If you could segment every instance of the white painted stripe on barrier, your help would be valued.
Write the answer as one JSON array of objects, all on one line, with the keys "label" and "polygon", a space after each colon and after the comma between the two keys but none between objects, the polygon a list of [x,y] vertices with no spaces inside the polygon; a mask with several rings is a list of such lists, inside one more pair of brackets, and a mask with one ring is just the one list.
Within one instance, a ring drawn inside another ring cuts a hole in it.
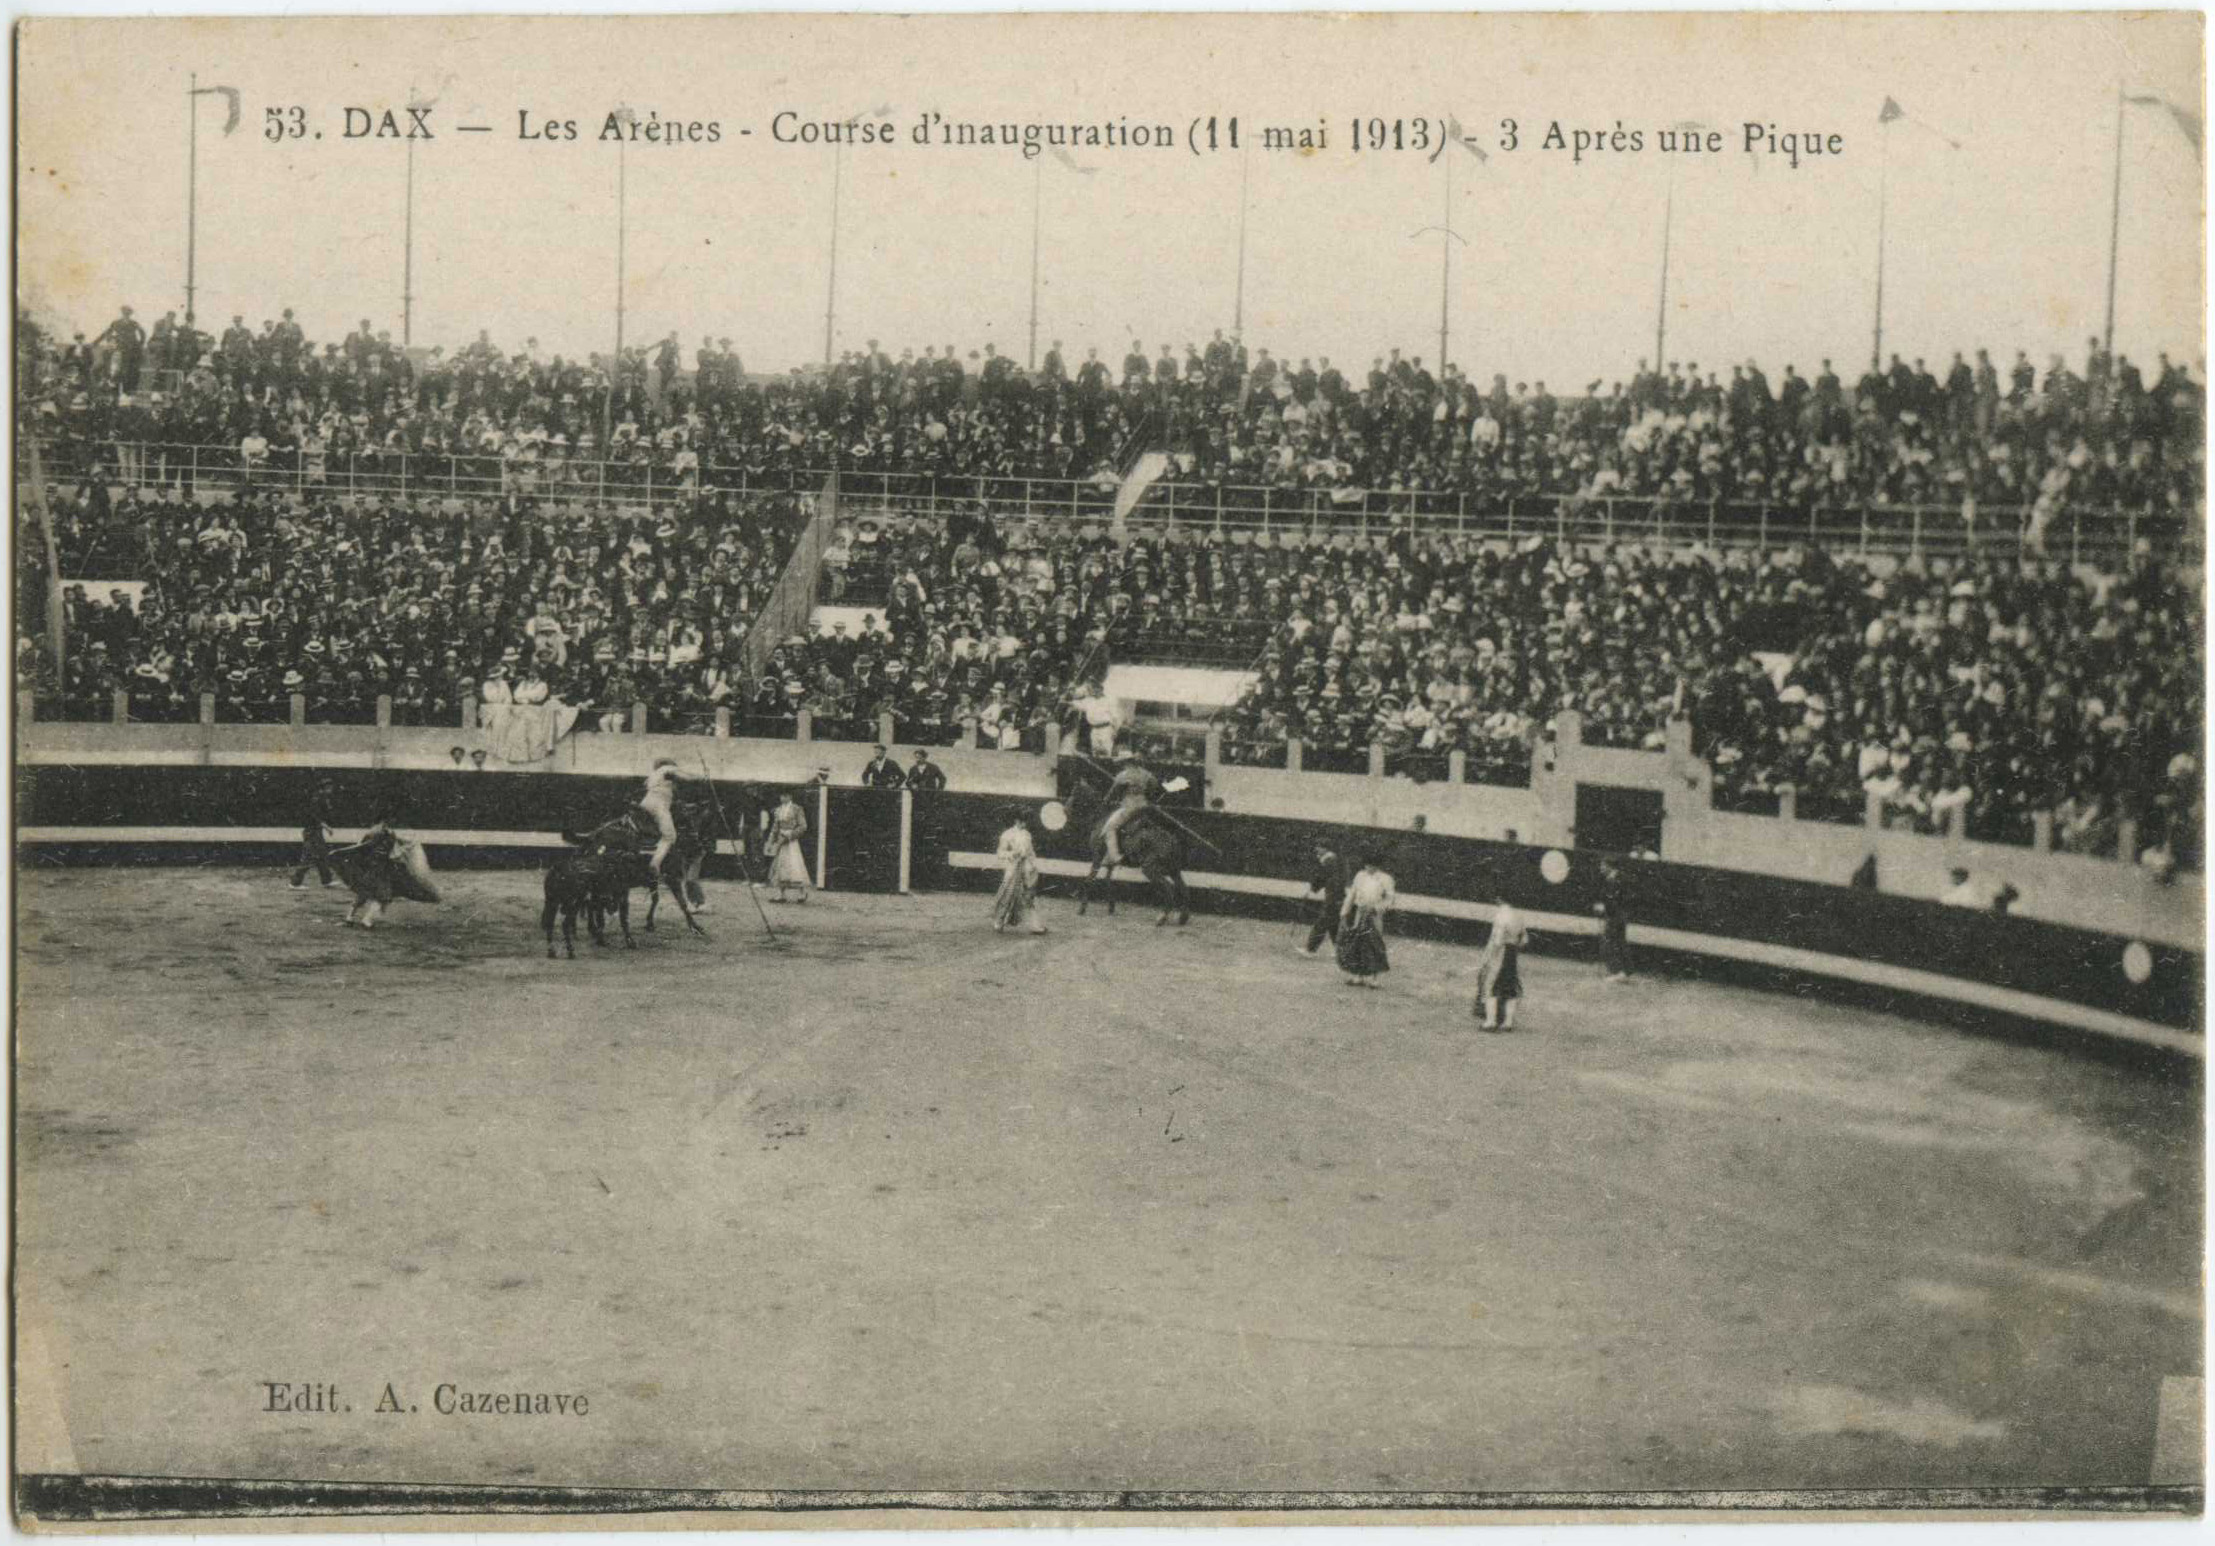
[{"label": "white painted stripe on barrier", "polygon": [[[1189,870],[1184,873],[1187,882],[1196,888],[1296,900],[1311,897],[1311,890],[1299,881],[1269,877]],[[1416,912],[1489,924],[1495,904],[1404,893],[1397,898],[1395,910]],[[1556,933],[1594,935],[1601,927],[1595,918],[1522,908],[1518,910],[1529,926]],[[997,855],[973,852],[950,852],[948,861],[958,869],[998,870]],[[1044,858],[1038,862],[1042,873],[1080,879],[1090,871],[1087,862]],[[1139,872],[1126,866],[1117,873],[1126,883],[1138,883]]]},{"label": "white painted stripe on barrier", "polygon": [[[1636,924],[1627,935],[1633,943],[1845,980],[1956,1002],[2131,1041],[2205,1059],[2204,1037],[2113,1012],[1933,972],[1761,942]],[[1311,894],[1300,882],[1275,878],[1186,871],[1187,882],[1200,888],[1296,900]],[[1402,893],[1394,910],[1489,923],[1494,904]],[[1534,931],[1590,936],[1602,931],[1599,919],[1518,908]],[[960,869],[997,870],[996,855],[958,851],[949,855],[950,864]],[[1041,859],[1042,872],[1081,879],[1090,867],[1081,861]]]},{"label": "white painted stripe on barrier", "polygon": [[1640,925],[1631,930],[1632,939],[1664,948],[1729,958],[1755,964],[1834,977],[1926,996],[1940,997],[2009,1014],[2048,1021],[2204,1058],[2205,1038],[2117,1013],[2017,990],[1923,970],[1753,941]]},{"label": "white painted stripe on barrier", "polygon": [[[302,836],[300,827],[207,826],[203,827],[75,826],[67,827],[23,827],[17,831],[18,844],[207,843],[298,843]],[[560,849],[570,847],[558,832],[434,829],[405,826],[404,832],[430,846]]]}]

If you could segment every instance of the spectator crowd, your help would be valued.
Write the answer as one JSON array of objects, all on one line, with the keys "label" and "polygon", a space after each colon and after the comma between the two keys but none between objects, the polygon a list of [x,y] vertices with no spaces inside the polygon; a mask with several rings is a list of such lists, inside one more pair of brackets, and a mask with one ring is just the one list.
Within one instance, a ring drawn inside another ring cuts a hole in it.
[{"label": "spectator crowd", "polygon": [[[367,722],[386,695],[396,724],[455,724],[471,699],[579,705],[588,729],[619,729],[644,704],[650,729],[789,734],[804,709],[824,737],[869,742],[888,713],[903,743],[1039,748],[1049,725],[1078,729],[1111,659],[1234,664],[1253,684],[1219,720],[1230,761],[1281,765],[1295,739],[1309,768],[1363,768],[1375,743],[1392,771],[1441,778],[1458,750],[1472,780],[1521,783],[1556,714],[1575,709],[1593,743],[1658,750],[1672,718],[1688,718],[1722,803],[1756,809],[1792,790],[1802,814],[1856,817],[1872,793],[1900,820],[2022,840],[2034,811],[2053,811],[2064,846],[2110,847],[2123,818],[2197,860],[2203,645],[2195,577],[2143,545],[2123,573],[2095,578],[2038,560],[1898,563],[1788,554],[1483,542],[1395,517],[1376,535],[1253,535],[1172,526],[1119,540],[1089,518],[966,505],[942,515],[852,507],[823,552],[822,597],[861,611],[860,623],[746,646],[812,510],[812,496],[739,492],[717,469],[847,468],[1101,479],[1140,441],[1164,447],[1188,477],[1334,490],[1381,487],[1674,500],[2009,509],[2033,534],[2069,507],[2198,516],[2204,486],[2200,380],[2164,359],[2153,379],[2094,347],[2082,370],[1955,359],[1943,378],[1899,361],[1856,380],[1670,365],[1570,399],[1387,356],[1354,381],[1323,360],[1289,365],[1232,340],[1068,366],[1058,344],[1035,373],[985,350],[857,351],[826,371],[749,377],[727,340],[703,340],[687,371],[672,337],[615,366],[474,342],[457,352],[400,350],[366,323],[339,343],[312,345],[290,316],[208,337],[167,316],[146,335],[128,311],[92,342],[19,331],[19,427],[53,447],[53,521],[71,650],[57,665],[33,628],[19,632],[20,672],[65,713],[104,718],[118,689],[140,720],[193,719],[211,691],[225,720],[282,721],[299,693],[313,722]],[[303,476],[208,497],[142,461],[163,441],[234,446],[240,467],[348,457],[472,457],[500,468],[497,498],[343,497]],[[548,493],[537,472],[602,458],[662,473],[669,502],[591,504]],[[19,617],[43,608],[44,542],[27,509],[17,545]]]},{"label": "spectator crowd", "polygon": [[460,349],[403,349],[365,320],[338,342],[308,341],[290,310],[253,328],[239,315],[217,336],[168,314],[146,332],[128,308],[96,338],[61,338],[18,318],[18,431],[42,439],[65,473],[106,465],[126,481],[176,482],[194,475],[167,446],[207,447],[200,469],[268,469],[310,486],[347,468],[356,487],[406,463],[418,480],[529,494],[578,484],[690,491],[827,468],[918,475],[1113,481],[1138,447],[1166,450],[1178,481],[1355,496],[1433,490],[1494,504],[1532,497],[1583,505],[1625,499],[1648,509],[1757,504],[1785,519],[1816,509],[1926,510],[1973,531],[2016,528],[2038,539],[2062,517],[2193,517],[2204,497],[2204,376],[2163,355],[2150,372],[2090,341],[2082,365],[1954,354],[1941,373],[1898,356],[1849,380],[1825,361],[1811,378],[1788,365],[1774,382],[1754,361],[1706,371],[1697,362],[1643,361],[1628,382],[1565,393],[1495,373],[1488,382],[1393,351],[1354,371],[1321,359],[1281,360],[1223,335],[1150,354],[1135,340],[1116,367],[1094,350],[1072,361],[1057,341],[1033,371],[996,351],[929,345],[892,355],[873,340],[825,368],[751,376],[727,338],[703,337],[688,357],[675,334],[610,361],[497,345],[484,333]]},{"label": "spectator crowd", "polygon": [[2048,563],[1869,564],[1810,551],[1788,554],[1563,550],[1534,538],[1512,550],[1401,530],[1377,544],[1254,555],[1280,617],[1252,685],[1224,722],[1227,759],[1280,766],[1288,738],[1323,751],[1304,765],[1354,769],[1380,744],[1388,768],[1436,778],[1458,750],[1475,781],[1522,782],[1557,713],[1577,711],[1587,744],[1661,751],[1671,719],[1688,719],[1722,806],[1772,812],[1788,789],[1803,816],[1859,821],[1874,794],[1887,818],[1935,832],[1956,806],[1970,836],[2027,843],[2034,812],[2053,811],[2061,847],[2111,853],[2123,818],[2135,821],[2142,839],[2198,860],[2204,657],[2198,584],[2146,550],[2123,575],[2085,578]]}]

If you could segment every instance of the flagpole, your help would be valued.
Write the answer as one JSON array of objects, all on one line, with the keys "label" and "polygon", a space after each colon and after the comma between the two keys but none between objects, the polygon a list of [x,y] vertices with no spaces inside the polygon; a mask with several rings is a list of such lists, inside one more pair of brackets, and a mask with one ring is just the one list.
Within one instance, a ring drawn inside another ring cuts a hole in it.
[{"label": "flagpole", "polygon": [[1443,380],[1448,358],[1450,302],[1450,259],[1453,236],[1452,223],[1452,199],[1453,187],[1451,158],[1441,154],[1440,159],[1444,173],[1444,218],[1442,242],[1441,309],[1439,358],[1439,379]]},{"label": "flagpole", "polygon": [[188,238],[186,300],[186,323],[193,324],[195,313],[196,275],[196,219],[197,197],[196,189],[198,96],[197,75],[194,71],[189,77],[188,98]]},{"label": "flagpole", "polygon": [[1659,376],[1663,371],[1673,218],[1674,159],[1672,159],[1666,187],[1664,230],[1653,364],[1654,373]]},{"label": "flagpole", "polygon": [[841,168],[842,164],[842,144],[834,144],[834,156],[830,241],[823,360],[826,369],[832,362],[837,276]]},{"label": "flagpole", "polygon": [[412,301],[413,186],[414,144],[412,137],[407,144],[404,232],[403,309],[403,348],[412,345]]},{"label": "flagpole", "polygon": [[1888,168],[1891,119],[1883,124],[1880,157],[1880,193],[1872,355],[1872,371],[1879,370],[1882,362],[1883,306],[1886,235],[1888,208]]},{"label": "flagpole", "polygon": [[[618,139],[618,190],[617,269],[615,299],[615,353],[610,365],[604,398],[601,454],[604,460],[609,457],[612,447],[612,423],[613,399],[619,384],[624,343],[627,203],[627,162],[625,141]],[[621,126],[627,130],[629,126],[627,119]]]},{"label": "flagpole", "polygon": [[1038,330],[1041,226],[1042,220],[1042,173],[1044,156],[1034,158],[1034,199],[1030,283],[1030,299],[1026,371],[1036,370],[1036,343]]},{"label": "flagpole", "polygon": [[2120,188],[2123,159],[2124,120],[2126,108],[2123,84],[2119,78],[2117,88],[2117,105],[2111,205],[2111,227],[2103,344],[2103,352],[2112,357],[2117,287],[2117,272],[2119,253]]},{"label": "flagpole", "polygon": [[617,368],[621,369],[625,337],[627,258],[627,146],[619,141],[618,168],[618,257],[615,316],[615,347]]},{"label": "flagpole", "polygon": [[1242,339],[1243,323],[1243,299],[1246,258],[1248,219],[1248,193],[1250,174],[1250,157],[1242,149],[1241,158],[1241,186],[1237,250],[1237,267],[1234,294],[1234,339]]}]

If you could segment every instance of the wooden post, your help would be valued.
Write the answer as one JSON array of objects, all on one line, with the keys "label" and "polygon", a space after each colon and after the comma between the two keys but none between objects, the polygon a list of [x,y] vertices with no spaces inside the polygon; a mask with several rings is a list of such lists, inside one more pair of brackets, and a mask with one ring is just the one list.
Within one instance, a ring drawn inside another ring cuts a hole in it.
[{"label": "wooden post", "polygon": [[1373,781],[1382,780],[1385,772],[1385,750],[1382,743],[1372,741],[1368,748],[1368,777]]},{"label": "wooden post", "polygon": [[119,688],[112,691],[111,722],[116,725],[123,725],[129,722],[128,692]]},{"label": "wooden post", "polygon": [[1221,765],[1222,739],[1222,728],[1219,722],[1210,722],[1205,731],[1204,767],[1211,771]]},{"label": "wooden post", "polygon": [[1448,762],[1450,782],[1457,787],[1467,782],[1467,752],[1462,749],[1456,749],[1449,752]]},{"label": "wooden post", "polygon": [[828,815],[828,783],[818,779],[814,835],[816,852],[815,885],[818,890],[825,889],[827,881]]},{"label": "wooden post", "polygon": [[1286,744],[1286,771],[1296,773],[1303,771],[1303,745],[1298,737],[1289,737]]},{"label": "wooden post", "polygon": [[1790,787],[1779,790],[1779,818],[1786,822],[1797,821],[1797,789]]},{"label": "wooden post", "polygon": [[376,700],[375,713],[375,725],[378,730],[388,730],[392,725],[392,697],[388,694],[379,694]]},{"label": "wooden post", "polygon": [[803,744],[812,742],[812,711],[803,707],[797,711],[795,741]]},{"label": "wooden post", "polygon": [[36,723],[35,696],[30,689],[19,690],[17,698],[18,714],[18,724],[25,725]]},{"label": "wooden post", "polygon": [[895,715],[889,711],[878,714],[876,723],[877,739],[889,749],[893,745],[896,732]]},{"label": "wooden post", "polygon": [[2032,850],[2038,854],[2055,852],[2056,825],[2052,811],[2037,811],[2032,813]]},{"label": "wooden post", "polygon": [[898,791],[900,803],[900,831],[898,888],[901,895],[910,895],[912,852],[913,806],[913,790],[903,787]]},{"label": "wooden post", "polygon": [[212,727],[216,722],[216,695],[211,692],[203,692],[200,696],[200,722],[203,726]]},{"label": "wooden post", "polygon": [[726,706],[719,706],[715,712],[715,722],[714,737],[727,740],[731,736],[732,722],[731,710]]},{"label": "wooden post", "polygon": [[2137,840],[2138,824],[2136,819],[2125,817],[2118,824],[2117,850],[2115,856],[2118,861],[2127,865],[2135,865],[2137,857]]},{"label": "wooden post", "polygon": [[630,733],[634,735],[643,735],[647,733],[648,719],[647,705],[643,703],[635,703],[631,706],[630,721]]}]

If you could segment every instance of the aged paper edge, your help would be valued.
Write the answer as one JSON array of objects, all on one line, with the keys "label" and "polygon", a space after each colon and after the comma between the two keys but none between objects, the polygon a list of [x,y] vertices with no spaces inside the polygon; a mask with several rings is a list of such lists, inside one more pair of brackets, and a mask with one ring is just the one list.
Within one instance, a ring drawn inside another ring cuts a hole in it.
[{"label": "aged paper edge", "polygon": [[2129,1516],[2192,1518],[2204,1513],[2204,1488],[2197,1486],[2127,1486],[1578,1492],[913,1491],[650,1489],[269,1481],[44,1474],[18,1477],[15,1498],[19,1526],[40,1533],[92,1534],[123,1525],[189,1534],[200,1520],[220,1519],[239,1530],[347,1529],[374,1518],[376,1529],[433,1531],[652,1528],[953,1528],[1094,1525],[1447,1524],[1458,1522],[1576,1524],[1791,1520],[1913,1520],[1918,1522],[2089,1519]]}]

